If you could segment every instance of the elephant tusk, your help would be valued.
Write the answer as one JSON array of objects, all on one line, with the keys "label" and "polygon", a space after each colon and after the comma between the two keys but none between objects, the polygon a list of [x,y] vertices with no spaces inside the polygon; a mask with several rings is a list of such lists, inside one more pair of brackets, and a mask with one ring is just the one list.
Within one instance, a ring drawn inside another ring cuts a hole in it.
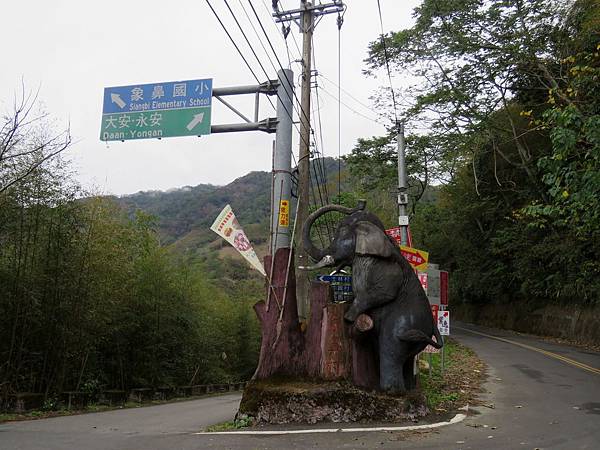
[{"label": "elephant tusk", "polygon": [[316,264],[312,266],[299,266],[298,269],[301,270],[313,270],[328,266],[335,264],[334,258],[330,255],[326,255]]}]

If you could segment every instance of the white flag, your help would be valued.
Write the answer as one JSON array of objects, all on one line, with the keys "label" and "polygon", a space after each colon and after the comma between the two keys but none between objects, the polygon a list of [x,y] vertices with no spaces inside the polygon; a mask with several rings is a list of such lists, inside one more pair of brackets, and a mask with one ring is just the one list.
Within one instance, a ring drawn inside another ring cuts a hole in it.
[{"label": "white flag", "polygon": [[266,273],[262,264],[255,252],[250,242],[236,219],[234,214],[230,205],[226,205],[225,207],[217,217],[210,228],[216,233],[228,242],[255,268],[265,277]]}]

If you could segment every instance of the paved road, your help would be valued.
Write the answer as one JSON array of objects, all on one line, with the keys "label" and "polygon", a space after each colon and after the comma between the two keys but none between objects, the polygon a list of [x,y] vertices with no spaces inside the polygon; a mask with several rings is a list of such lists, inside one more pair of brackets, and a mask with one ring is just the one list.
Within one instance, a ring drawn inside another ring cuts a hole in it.
[{"label": "paved road", "polygon": [[[203,399],[130,409],[115,410],[106,412],[0,424],[0,450],[34,450],[38,449],[77,450],[144,449],[166,448],[173,449],[178,448],[177,442],[182,437],[188,436],[208,425],[231,420],[237,410],[241,396],[240,392],[226,395],[207,397]],[[201,448],[200,444],[186,448]]]},{"label": "paved road", "polygon": [[[600,354],[480,327],[461,325],[453,329],[456,338],[476,351],[489,364],[489,377],[482,397],[487,406],[480,406],[462,423],[427,433],[339,433],[323,435],[312,434],[285,436],[204,436],[191,433],[207,425],[232,419],[240,396],[236,394],[160,406],[0,425],[0,449],[58,449],[62,450],[97,449],[125,449],[129,450],[229,448],[234,449],[297,449],[314,448],[325,449],[404,448],[427,449],[600,449]],[[492,334],[505,340],[492,339]]]}]

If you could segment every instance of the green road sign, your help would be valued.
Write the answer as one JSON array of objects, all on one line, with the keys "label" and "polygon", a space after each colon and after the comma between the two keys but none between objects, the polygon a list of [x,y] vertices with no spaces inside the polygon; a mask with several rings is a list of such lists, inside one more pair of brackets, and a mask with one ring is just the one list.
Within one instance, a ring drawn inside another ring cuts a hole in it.
[{"label": "green road sign", "polygon": [[212,89],[212,79],[169,82],[105,88],[100,140],[108,141],[202,135],[210,134]]},{"label": "green road sign", "polygon": [[210,122],[211,107],[206,107],[169,110],[147,111],[142,112],[107,114],[102,117],[101,135],[100,139],[104,141],[110,141],[181,136],[194,136],[210,134]]}]

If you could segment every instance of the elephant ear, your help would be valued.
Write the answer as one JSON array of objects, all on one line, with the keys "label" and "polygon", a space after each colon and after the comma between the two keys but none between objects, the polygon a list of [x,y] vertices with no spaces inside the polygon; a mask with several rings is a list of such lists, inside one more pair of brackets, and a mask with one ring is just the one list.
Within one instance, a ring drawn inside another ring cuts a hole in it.
[{"label": "elephant ear", "polygon": [[392,256],[392,250],[390,241],[383,231],[375,225],[366,221],[362,221],[357,223],[356,234],[356,240],[355,253],[361,255],[371,255],[386,258]]}]

